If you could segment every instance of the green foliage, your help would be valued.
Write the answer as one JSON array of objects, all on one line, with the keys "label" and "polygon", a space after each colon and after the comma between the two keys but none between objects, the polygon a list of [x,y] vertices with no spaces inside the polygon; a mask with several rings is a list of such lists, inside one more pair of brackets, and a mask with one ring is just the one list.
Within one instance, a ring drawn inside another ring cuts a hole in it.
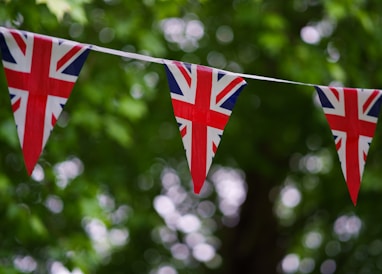
[{"label": "green foliage", "polygon": [[[26,174],[13,120],[4,73],[0,73],[0,150],[0,273],[222,273],[379,273],[382,268],[381,222],[374,216],[380,209],[382,150],[382,133],[379,125],[369,154],[357,207],[353,207],[348,195],[330,132],[322,112],[316,105],[314,90],[308,87],[250,80],[239,98],[223,137],[210,174],[200,196],[194,195],[182,145],[172,110],[165,73],[161,65],[122,58],[92,51],[31,178]],[[355,87],[378,88],[382,86],[382,76],[379,69],[382,34],[379,29],[382,6],[381,1],[240,1],[72,0],[0,1],[0,25],[112,48],[217,67],[228,70],[325,85],[333,82]]]}]

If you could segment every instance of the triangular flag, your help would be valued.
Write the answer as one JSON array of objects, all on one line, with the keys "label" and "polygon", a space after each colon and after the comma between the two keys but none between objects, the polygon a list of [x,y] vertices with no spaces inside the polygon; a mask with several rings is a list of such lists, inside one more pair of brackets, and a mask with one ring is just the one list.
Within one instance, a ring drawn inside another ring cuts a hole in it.
[{"label": "triangular flag", "polygon": [[61,39],[0,27],[0,47],[2,55],[2,60],[8,85],[10,97],[18,134],[24,157],[25,164],[29,175],[31,174],[54,126],[70,94],[89,52],[89,46]]},{"label": "triangular flag", "polygon": [[353,204],[356,205],[359,190],[369,148],[376,128],[382,100],[382,93],[378,90],[349,88],[340,88],[316,86],[316,90],[329,125],[332,131],[342,170]]},{"label": "triangular flag", "polygon": [[225,127],[228,121],[238,96],[242,89],[247,84],[243,79],[232,73],[225,72],[212,68],[199,65],[183,63],[176,61],[165,61],[165,65],[171,96],[174,113],[177,121],[185,150],[194,185],[194,192],[199,193],[203,185],[215,154]]}]

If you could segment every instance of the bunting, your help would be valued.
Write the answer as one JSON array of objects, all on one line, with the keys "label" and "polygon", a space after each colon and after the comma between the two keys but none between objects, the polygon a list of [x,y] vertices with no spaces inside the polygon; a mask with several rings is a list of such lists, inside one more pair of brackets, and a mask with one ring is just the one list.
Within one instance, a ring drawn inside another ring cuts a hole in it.
[{"label": "bunting", "polygon": [[377,123],[381,105],[382,94],[380,90],[346,88],[340,88],[315,86],[325,115],[334,137],[335,144],[341,164],[342,171],[346,181],[353,205],[356,205],[363,172],[369,148],[373,138]]},{"label": "bunting", "polygon": [[0,27],[0,50],[19,139],[28,173],[30,175],[42,152],[61,112],[69,97],[90,49],[101,52],[153,63],[164,64],[167,75],[173,109],[185,150],[187,159],[194,185],[194,192],[199,194],[203,185],[238,96],[246,84],[243,78],[315,87],[322,107],[333,135],[342,170],[353,204],[356,205],[362,177],[370,145],[374,136],[382,101],[382,94],[381,90],[330,87],[249,74],[235,73],[204,66],[179,62],[90,45],[86,45],[75,42],[28,32]]},{"label": "bunting", "polygon": [[183,63],[175,61],[165,63],[166,70],[174,113],[177,121],[185,150],[194,185],[194,192],[199,193],[203,185],[215,154],[225,127],[228,121],[237,98],[242,89],[247,84],[243,79],[233,74],[228,74],[213,68],[198,65]]},{"label": "bunting", "polygon": [[2,60],[8,85],[10,97],[20,143],[22,148],[25,163],[29,176],[33,169],[64,106],[69,97],[77,78],[89,52],[88,47],[74,42],[10,29],[0,28],[0,47],[2,55]]}]

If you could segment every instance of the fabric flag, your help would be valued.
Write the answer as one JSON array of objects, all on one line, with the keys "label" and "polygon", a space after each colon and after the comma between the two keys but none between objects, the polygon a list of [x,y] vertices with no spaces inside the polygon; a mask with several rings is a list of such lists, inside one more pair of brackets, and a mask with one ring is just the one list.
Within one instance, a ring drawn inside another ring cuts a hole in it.
[{"label": "fabric flag", "polygon": [[171,96],[174,113],[179,128],[186,154],[194,185],[194,192],[199,193],[203,185],[215,154],[225,127],[228,121],[238,96],[242,89],[247,84],[244,80],[232,73],[223,72],[216,69],[194,64],[189,64],[176,61],[165,61],[165,65]]},{"label": "fabric flag", "polygon": [[12,108],[26,167],[29,175],[32,173],[33,169],[62,110],[71,93],[73,87],[89,52],[89,46],[83,45],[69,41],[6,28],[0,27],[0,47],[2,55],[2,60],[8,85]]},{"label": "fabric flag", "polygon": [[342,170],[353,204],[356,205],[357,199],[368,151],[375,131],[380,111],[382,94],[380,90],[347,88],[340,88],[316,86],[316,90],[329,125],[332,131]]}]

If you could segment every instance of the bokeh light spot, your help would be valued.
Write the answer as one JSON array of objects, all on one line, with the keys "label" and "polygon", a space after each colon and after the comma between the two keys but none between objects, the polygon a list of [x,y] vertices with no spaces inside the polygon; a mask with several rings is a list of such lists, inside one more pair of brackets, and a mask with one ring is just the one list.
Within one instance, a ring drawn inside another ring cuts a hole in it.
[{"label": "bokeh light spot", "polygon": [[295,254],[289,254],[285,256],[281,263],[282,270],[287,273],[293,273],[297,271],[299,267],[300,263],[299,257]]},{"label": "bokeh light spot", "polygon": [[208,244],[204,243],[200,243],[195,246],[192,253],[195,259],[202,262],[206,262],[212,260],[215,255],[215,248],[212,246]]}]

